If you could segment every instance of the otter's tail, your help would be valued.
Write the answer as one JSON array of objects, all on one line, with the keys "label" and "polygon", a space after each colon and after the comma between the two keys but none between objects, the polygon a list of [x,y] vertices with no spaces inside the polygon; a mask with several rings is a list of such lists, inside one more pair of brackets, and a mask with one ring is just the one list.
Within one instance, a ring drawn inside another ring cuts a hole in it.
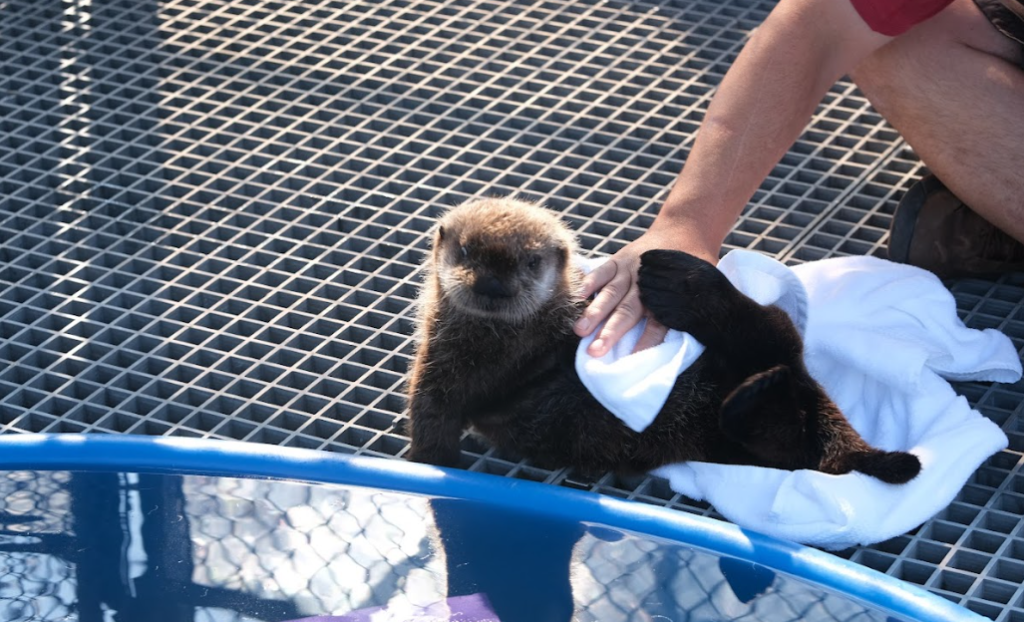
[{"label": "otter's tail", "polygon": [[919,458],[911,453],[899,451],[884,451],[873,449],[866,451],[859,451],[848,454],[844,460],[849,469],[863,473],[890,484],[903,484],[915,478],[921,470],[921,464]]}]

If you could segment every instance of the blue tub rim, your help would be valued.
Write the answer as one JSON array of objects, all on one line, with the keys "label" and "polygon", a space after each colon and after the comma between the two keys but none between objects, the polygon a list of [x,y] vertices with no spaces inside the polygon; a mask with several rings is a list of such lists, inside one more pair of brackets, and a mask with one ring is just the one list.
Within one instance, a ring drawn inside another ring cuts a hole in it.
[{"label": "blue tub rim", "polygon": [[544,515],[602,525],[658,537],[768,567],[884,609],[898,616],[920,621],[981,622],[989,619],[907,582],[813,548],[777,539],[725,522],[670,509],[569,488],[463,470],[446,469],[399,460],[342,454],[237,441],[132,435],[78,434],[0,434],[0,470],[77,471],[116,470],[130,472],[276,479],[304,482],[379,488],[401,493],[461,499],[540,513]]}]

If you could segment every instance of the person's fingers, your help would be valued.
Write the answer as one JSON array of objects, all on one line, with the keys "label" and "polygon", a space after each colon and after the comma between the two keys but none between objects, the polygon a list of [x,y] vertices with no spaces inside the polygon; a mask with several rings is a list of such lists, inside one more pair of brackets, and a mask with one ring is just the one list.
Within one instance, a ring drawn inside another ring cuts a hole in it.
[{"label": "person's fingers", "polygon": [[643,316],[643,309],[636,287],[630,287],[625,295],[617,304],[595,340],[588,346],[588,353],[595,357],[603,356],[617,343],[622,336],[636,325]]},{"label": "person's fingers", "polygon": [[638,352],[651,347],[657,346],[663,342],[669,329],[652,318],[648,317],[644,330],[633,351]]},{"label": "person's fingers", "polygon": [[603,287],[614,278],[618,270],[618,263],[613,259],[609,259],[601,264],[596,268],[586,275],[583,281],[583,288],[582,295],[584,299],[588,298]]},{"label": "person's fingers", "polygon": [[[631,280],[629,273],[616,271],[614,260],[609,260],[600,267],[611,266],[611,270],[597,276],[593,283],[599,283],[597,293],[574,326],[574,330],[578,336],[582,337],[590,334],[612,312],[628,290]],[[586,277],[594,276],[596,270]]]}]

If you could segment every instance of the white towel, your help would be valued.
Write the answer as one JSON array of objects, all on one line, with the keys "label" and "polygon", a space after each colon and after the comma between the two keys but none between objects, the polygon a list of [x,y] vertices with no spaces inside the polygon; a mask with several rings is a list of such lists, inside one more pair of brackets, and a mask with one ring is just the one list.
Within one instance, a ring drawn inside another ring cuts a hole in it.
[{"label": "white towel", "polygon": [[[673,490],[695,499],[706,499],[726,518],[745,528],[833,550],[883,541],[917,527],[950,503],[973,472],[990,455],[1008,446],[1005,434],[955,393],[946,379],[1015,382],[1021,378],[1021,360],[1010,340],[999,331],[968,329],[958,318],[954,299],[937,278],[926,271],[870,257],[827,259],[790,268],[757,252],[733,251],[721,260],[719,267],[742,292],[763,304],[780,304],[804,333],[806,366],[868,443],[881,449],[911,451],[922,460],[922,472],[905,485],[890,485],[858,472],[838,476],[807,470],[794,472],[758,467],[689,462],[661,467],[653,473],[668,480]],[[638,432],[651,422],[666,399],[671,384],[666,375],[683,370],[703,349],[692,337],[674,332],[656,354],[629,354],[643,327],[636,327],[622,346],[597,361],[584,352],[590,340],[583,340],[577,354],[577,370],[582,381],[601,403]]]}]

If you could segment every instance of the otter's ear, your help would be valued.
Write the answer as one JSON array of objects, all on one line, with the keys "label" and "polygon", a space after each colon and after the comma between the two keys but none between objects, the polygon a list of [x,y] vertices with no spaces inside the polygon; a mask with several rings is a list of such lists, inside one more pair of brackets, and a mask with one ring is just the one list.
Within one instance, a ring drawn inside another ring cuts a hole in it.
[{"label": "otter's ear", "polygon": [[433,262],[439,265],[442,261],[441,254],[442,245],[445,234],[445,230],[443,226],[439,225],[435,228],[431,242],[431,247],[429,251]]},{"label": "otter's ear", "polygon": [[432,249],[435,254],[439,252],[445,237],[446,232],[444,226],[438,225],[435,230],[432,241]]},{"label": "otter's ear", "polygon": [[559,269],[563,269],[570,261],[570,253],[569,249],[565,246],[559,245],[557,249],[557,256]]}]

